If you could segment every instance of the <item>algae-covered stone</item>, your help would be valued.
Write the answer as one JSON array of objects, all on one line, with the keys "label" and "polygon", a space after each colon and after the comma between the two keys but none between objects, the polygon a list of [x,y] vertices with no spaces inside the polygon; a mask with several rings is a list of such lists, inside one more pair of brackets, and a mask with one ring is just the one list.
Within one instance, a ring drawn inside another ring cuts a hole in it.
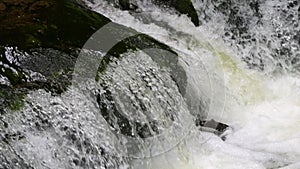
[{"label": "algae-covered stone", "polygon": [[0,113],[1,115],[4,111],[5,113],[5,109],[8,108],[14,111],[19,110],[24,106],[24,95],[25,91],[16,90],[10,87],[2,85],[0,85]]},{"label": "algae-covered stone", "polygon": [[18,46],[19,49],[28,50],[32,48],[41,47],[58,49],[64,51],[74,50],[76,48],[81,48],[87,39],[98,29],[109,22],[111,21],[103,16],[92,11],[91,11],[75,2],[67,0],[41,0],[37,1],[31,0],[22,0],[10,1],[6,0],[1,4],[5,5],[5,9],[0,14],[1,23],[0,28],[0,45],[7,46]]}]

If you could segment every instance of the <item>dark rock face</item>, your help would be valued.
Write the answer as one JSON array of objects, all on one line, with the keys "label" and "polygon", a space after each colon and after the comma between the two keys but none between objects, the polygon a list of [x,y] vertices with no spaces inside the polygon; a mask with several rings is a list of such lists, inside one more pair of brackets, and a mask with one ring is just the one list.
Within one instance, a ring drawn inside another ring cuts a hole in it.
[{"label": "dark rock face", "polygon": [[161,0],[154,0],[154,3],[157,4],[163,4],[163,5],[175,8],[176,10],[182,14],[186,14],[190,17],[192,22],[193,22],[195,26],[199,26],[200,25],[200,21],[199,20],[198,15],[191,1],[192,0],[165,0],[167,1]]},{"label": "dark rock face", "polygon": [[3,11],[0,13],[1,23],[0,28],[1,36],[0,45],[18,46],[21,49],[27,50],[31,48],[40,47],[59,49],[59,50],[66,51],[74,50],[76,48],[81,48],[87,39],[98,29],[110,21],[110,20],[85,8],[74,2],[66,0],[41,0],[37,1],[31,0],[26,1],[24,0],[18,0],[12,1],[6,0],[0,4],[0,8]]},{"label": "dark rock face", "polygon": [[[165,8],[173,8],[181,14],[186,14],[189,18],[190,16],[191,20],[195,26],[199,26],[201,24],[199,20],[197,12],[192,3],[191,0],[149,0],[149,3],[152,3],[160,7]],[[120,0],[116,2],[114,2],[114,4],[115,6],[121,8],[119,9],[133,11],[138,9],[139,7],[139,3],[143,1],[139,0]],[[89,2],[94,3],[94,1],[92,0]],[[107,1],[110,2],[112,1]]]}]

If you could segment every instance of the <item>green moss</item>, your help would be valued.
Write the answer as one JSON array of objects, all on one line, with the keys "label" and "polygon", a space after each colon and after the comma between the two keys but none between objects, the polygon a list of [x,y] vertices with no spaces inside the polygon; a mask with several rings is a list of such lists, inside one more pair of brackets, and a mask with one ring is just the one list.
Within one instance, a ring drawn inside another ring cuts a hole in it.
[{"label": "green moss", "polygon": [[58,27],[56,25],[52,24],[51,23],[50,28],[54,29],[58,29]]},{"label": "green moss", "polygon": [[40,40],[35,37],[36,36],[29,35],[28,39],[26,41],[27,44],[32,44],[32,46],[41,46],[41,44],[42,44]]},{"label": "green moss", "polygon": [[5,77],[10,81],[11,85],[15,85],[23,83],[25,80],[25,76],[21,73],[23,72],[16,71],[18,72],[13,71],[12,68],[8,68],[1,65],[0,66],[0,74]]},{"label": "green moss", "polygon": [[26,91],[20,91],[7,86],[0,85],[0,104],[1,102],[0,109],[0,110],[3,114],[4,110],[4,109],[8,108],[13,111],[17,111],[22,109],[23,108],[25,103],[25,99]]},{"label": "green moss", "polygon": [[24,97],[23,96],[19,96],[16,100],[12,100],[9,104],[9,108],[14,111],[16,111],[21,110],[24,106]]}]

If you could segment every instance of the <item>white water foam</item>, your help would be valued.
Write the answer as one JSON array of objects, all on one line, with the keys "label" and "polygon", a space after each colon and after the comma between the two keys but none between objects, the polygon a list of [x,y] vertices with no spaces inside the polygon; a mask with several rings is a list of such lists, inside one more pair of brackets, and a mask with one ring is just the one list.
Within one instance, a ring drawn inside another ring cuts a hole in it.
[{"label": "white water foam", "polygon": [[[115,22],[131,27],[139,31],[150,35],[175,49],[179,53],[182,64],[186,64],[186,69],[189,74],[190,85],[198,86],[201,94],[209,95],[215,88],[210,89],[209,87],[198,82],[208,80],[200,78],[204,76],[202,73],[207,72],[214,81],[221,78],[220,70],[224,72],[225,85],[227,96],[226,104],[224,114],[217,113],[210,116],[216,118],[232,126],[233,130],[227,134],[227,140],[224,142],[218,137],[208,133],[204,133],[196,130],[191,132],[190,136],[181,144],[173,150],[153,159],[137,160],[131,165],[135,168],[190,169],[256,169],[271,168],[294,169],[300,168],[299,164],[300,158],[300,100],[299,96],[300,92],[300,79],[289,74],[274,76],[270,74],[266,76],[263,72],[259,72],[245,68],[245,64],[240,61],[238,54],[237,48],[225,44],[221,37],[224,24],[224,19],[221,15],[209,24],[195,28],[187,17],[166,13],[157,8],[151,8],[150,11],[146,12],[148,17],[152,17],[156,22],[145,24],[140,20],[137,19],[128,12],[119,10],[111,7],[105,3],[99,3],[94,6],[91,5],[94,10],[103,14],[111,19]],[[161,22],[167,23],[168,27],[160,27]],[[222,87],[222,84],[214,86],[215,87]],[[200,67],[204,65],[205,69]],[[150,9],[142,9],[146,11]]]}]

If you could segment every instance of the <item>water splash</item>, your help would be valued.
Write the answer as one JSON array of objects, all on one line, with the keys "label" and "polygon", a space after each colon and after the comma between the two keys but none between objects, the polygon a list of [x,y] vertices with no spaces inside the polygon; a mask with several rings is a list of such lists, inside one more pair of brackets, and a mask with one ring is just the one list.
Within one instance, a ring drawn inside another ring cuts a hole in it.
[{"label": "water splash", "polygon": [[[181,96],[174,81],[170,78],[170,70],[162,69],[146,53],[126,53],[121,60],[116,60],[109,67],[106,75],[101,78],[99,83],[86,81],[71,87],[60,97],[54,96],[43,90],[32,91],[27,95],[24,109],[16,112],[9,111],[2,117],[0,129],[9,134],[0,138],[5,141],[0,143],[1,152],[0,157],[1,161],[13,161],[15,167],[23,168],[149,168],[178,169],[182,168],[197,169],[235,168],[239,169],[250,168],[256,169],[265,168],[299,168],[300,154],[299,150],[300,134],[298,130],[300,126],[300,101],[299,96],[300,82],[297,73],[299,46],[296,41],[298,36],[297,13],[298,4],[291,5],[291,1],[282,2],[262,1],[258,9],[252,4],[234,2],[229,6],[222,6],[222,2],[194,1],[194,5],[198,10],[200,19],[204,24],[200,27],[195,27],[186,16],[179,16],[152,6],[143,6],[144,14],[138,15],[116,9],[100,1],[92,5],[93,9],[109,17],[115,22],[125,25],[152,36],[173,48],[179,55],[179,62],[187,73],[188,78],[187,95]],[[226,142],[212,133],[199,131],[194,125],[192,109],[188,109],[189,103],[195,107],[195,112],[202,112],[205,118],[212,118],[229,124],[233,129],[226,131]],[[116,103],[116,109],[123,113],[122,116],[127,119],[131,127],[126,134],[122,132],[122,126],[112,118],[106,118],[99,109],[103,106],[109,106]],[[226,21],[231,17],[221,9],[229,9],[236,19],[250,20],[239,28],[247,28],[246,32],[230,32],[234,24]],[[97,100],[97,95],[103,98],[106,91],[111,91],[113,100]],[[148,132],[140,133],[136,124],[146,126]],[[149,122],[156,121],[156,128]],[[289,51],[281,55],[280,51]],[[249,34],[251,39],[246,38]]]}]

